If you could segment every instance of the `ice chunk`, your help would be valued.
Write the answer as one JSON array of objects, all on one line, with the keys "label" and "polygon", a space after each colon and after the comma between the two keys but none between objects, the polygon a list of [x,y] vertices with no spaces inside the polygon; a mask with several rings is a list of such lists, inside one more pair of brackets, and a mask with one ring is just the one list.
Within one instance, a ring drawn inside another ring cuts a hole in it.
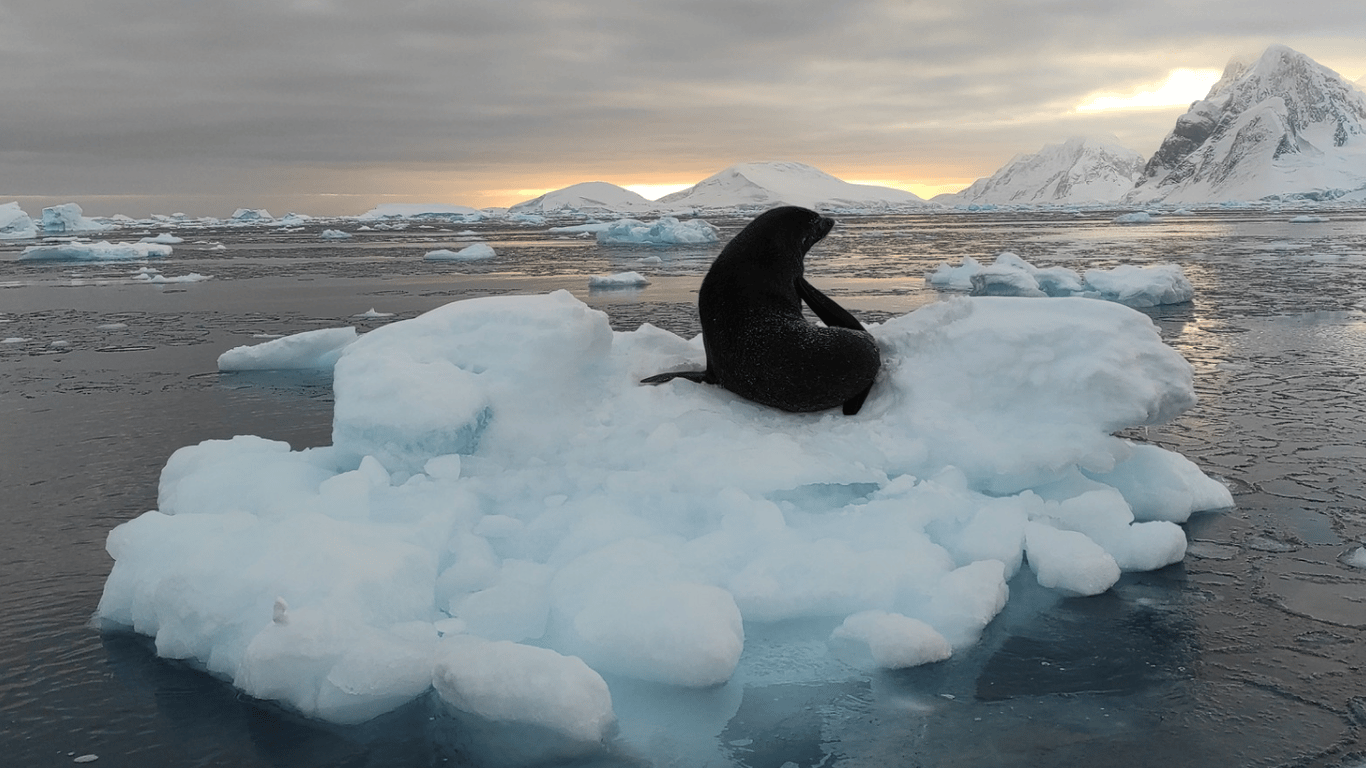
[{"label": "ice chunk", "polygon": [[32,218],[22,210],[17,202],[0,204],[0,240],[29,239],[37,237],[37,228]]},{"label": "ice chunk", "polygon": [[1109,589],[1120,577],[1120,569],[1113,557],[1088,537],[1080,532],[1060,530],[1037,522],[1030,522],[1026,528],[1026,556],[1039,584],[1065,593],[1082,596],[1099,594]]},{"label": "ice chunk", "polygon": [[832,645],[844,641],[852,641],[865,647],[873,663],[880,668],[895,669],[917,666],[946,659],[952,655],[952,649],[947,641],[930,626],[922,621],[898,614],[881,611],[865,611],[848,617],[831,635]]},{"label": "ice chunk", "polygon": [[257,223],[273,221],[273,217],[264,209],[259,209],[237,208],[230,218],[232,222],[245,224],[248,223]]},{"label": "ice chunk", "polygon": [[1085,282],[1088,289],[1098,293],[1099,297],[1136,307],[1147,307],[1188,302],[1194,298],[1194,290],[1178,264],[1144,266],[1122,265],[1109,270],[1086,270]]},{"label": "ice chunk", "polygon": [[974,295],[1032,297],[1052,296],[1059,297],[1076,296],[1114,301],[1136,307],[1146,307],[1187,302],[1194,298],[1194,290],[1179,265],[1170,264],[1146,266],[1123,265],[1110,269],[1087,269],[1084,278],[1064,267],[1037,268],[1011,252],[999,254],[992,266],[984,267],[969,256],[957,268],[946,263],[925,276],[930,284],[943,289],[968,290]]},{"label": "ice chunk", "polygon": [[649,279],[637,272],[632,271],[603,276],[590,276],[589,281],[589,286],[595,288],[621,288],[642,287],[650,284]]},{"label": "ice chunk", "polygon": [[706,244],[719,242],[719,229],[702,219],[682,221],[670,216],[663,216],[651,224],[633,219],[621,219],[596,232],[597,241],[601,244],[612,245],[629,245],[644,244],[661,246],[687,244]]},{"label": "ice chunk", "polygon": [[172,252],[172,246],[159,243],[113,243],[102,241],[93,243],[76,240],[67,243],[48,245],[37,245],[26,247],[18,259],[24,261],[98,261],[143,259],[169,256]]},{"label": "ice chunk", "polygon": [[438,249],[427,252],[424,256],[424,260],[437,261],[445,260],[456,261],[466,261],[481,260],[493,258],[497,255],[494,249],[486,243],[481,243],[472,244],[458,251],[452,251],[448,249]]},{"label": "ice chunk", "polygon": [[552,650],[505,641],[487,641],[476,637],[456,635],[441,641],[432,678],[437,692],[446,703],[458,710],[490,721],[520,723],[543,727],[585,747],[597,745],[605,739],[615,719],[608,687],[601,677],[578,658],[559,654]]},{"label": "ice chunk", "polygon": [[48,207],[42,210],[42,227],[44,232],[48,234],[56,234],[98,231],[112,228],[111,226],[85,217],[80,206],[75,203],[66,203],[60,205]]},{"label": "ice chunk", "polygon": [[357,339],[358,335],[354,327],[307,331],[255,345],[248,345],[236,347],[221,354],[218,359],[219,371],[273,370],[296,369],[331,369],[345,348]]}]

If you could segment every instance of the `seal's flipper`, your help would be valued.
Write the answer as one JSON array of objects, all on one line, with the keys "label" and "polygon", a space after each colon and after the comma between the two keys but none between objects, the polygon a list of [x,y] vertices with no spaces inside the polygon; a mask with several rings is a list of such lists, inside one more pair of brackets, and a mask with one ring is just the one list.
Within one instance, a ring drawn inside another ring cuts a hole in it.
[{"label": "seal's flipper", "polygon": [[858,320],[837,303],[822,293],[800,276],[796,278],[796,287],[798,295],[828,327],[839,327],[862,331],[864,328]]},{"label": "seal's flipper", "polygon": [[701,371],[682,371],[657,374],[640,380],[640,383],[647,384],[656,385],[667,382],[676,378],[683,378],[698,383],[713,383],[707,370]]},{"label": "seal's flipper", "polygon": [[869,387],[843,403],[843,415],[856,415],[860,410],[871,390],[872,386],[870,383]]}]

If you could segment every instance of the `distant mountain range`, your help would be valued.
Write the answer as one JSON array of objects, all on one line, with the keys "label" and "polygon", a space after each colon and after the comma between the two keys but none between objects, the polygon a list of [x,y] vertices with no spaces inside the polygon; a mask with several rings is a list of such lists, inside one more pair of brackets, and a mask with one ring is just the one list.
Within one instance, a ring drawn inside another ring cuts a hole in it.
[{"label": "distant mountain range", "polygon": [[650,202],[629,190],[599,181],[576,185],[512,206],[512,212],[548,214],[696,210],[748,210],[790,204],[835,211],[903,211],[938,206],[983,206],[1116,204],[1145,205],[1160,203],[1187,204],[1269,200],[1366,200],[1366,94],[1334,72],[1286,46],[1273,45],[1252,62],[1233,61],[1207,95],[1180,117],[1151,159],[1118,144],[1113,138],[1074,137],[1032,153],[1019,155],[993,174],[957,193],[936,196],[930,203],[904,190],[845,182],[809,165],[793,162],[747,162],[725,169],[690,188]]},{"label": "distant mountain range", "polygon": [[577,213],[591,214],[764,209],[786,204],[826,210],[890,211],[925,208],[929,203],[912,193],[894,188],[849,183],[805,163],[776,161],[737,164],[710,176],[693,186],[652,201],[622,187],[601,181],[576,184],[509,207],[509,213],[548,215]]},{"label": "distant mountain range", "polygon": [[1085,204],[1114,202],[1132,189],[1145,166],[1145,158],[1137,152],[1119,145],[1112,139],[1074,137],[1061,144],[1047,145],[1037,153],[1017,156],[990,177],[978,180],[961,192],[936,196],[932,202],[947,205],[991,204],[996,205]]},{"label": "distant mountain range", "polygon": [[755,162],[735,165],[705,179],[692,187],[660,198],[656,204],[664,207],[710,209],[745,207],[761,209],[785,204],[836,211],[844,209],[861,210],[913,209],[927,207],[927,201],[910,192],[888,187],[849,183],[809,165],[795,162]]}]

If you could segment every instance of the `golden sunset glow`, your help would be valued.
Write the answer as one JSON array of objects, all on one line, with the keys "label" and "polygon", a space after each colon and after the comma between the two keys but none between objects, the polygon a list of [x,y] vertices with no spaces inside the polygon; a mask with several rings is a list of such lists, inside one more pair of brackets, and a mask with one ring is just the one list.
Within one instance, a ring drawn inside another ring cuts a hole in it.
[{"label": "golden sunset glow", "polygon": [[1213,69],[1182,69],[1171,70],[1166,79],[1159,83],[1154,83],[1139,91],[1130,93],[1102,92],[1091,95],[1074,109],[1078,112],[1094,112],[1116,110],[1154,109],[1185,106],[1206,96],[1210,88],[1221,77],[1221,71]]}]

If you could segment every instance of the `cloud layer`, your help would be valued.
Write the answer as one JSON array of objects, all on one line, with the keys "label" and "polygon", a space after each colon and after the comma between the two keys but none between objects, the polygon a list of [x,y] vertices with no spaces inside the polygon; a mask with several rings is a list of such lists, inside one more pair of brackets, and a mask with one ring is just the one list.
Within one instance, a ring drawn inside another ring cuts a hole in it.
[{"label": "cloud layer", "polygon": [[77,200],[95,213],[170,211],[223,215],[240,203],[320,213],[356,213],[383,201],[429,199],[476,205],[509,204],[543,189],[598,178],[619,183],[689,183],[737,161],[799,159],[846,178],[966,185],[1020,153],[1078,134],[1110,133],[1132,148],[1149,153],[1181,111],[1074,113],[1089,93],[1134,91],[1164,80],[1172,68],[1222,68],[1230,56],[1281,41],[1356,79],[1366,72],[1359,40],[1340,33],[1358,28],[1360,11],[1336,0],[1308,0],[1289,16],[1281,3],[1188,3],[846,0],[545,1],[327,0],[52,0],[42,3],[0,0],[0,197]]}]

